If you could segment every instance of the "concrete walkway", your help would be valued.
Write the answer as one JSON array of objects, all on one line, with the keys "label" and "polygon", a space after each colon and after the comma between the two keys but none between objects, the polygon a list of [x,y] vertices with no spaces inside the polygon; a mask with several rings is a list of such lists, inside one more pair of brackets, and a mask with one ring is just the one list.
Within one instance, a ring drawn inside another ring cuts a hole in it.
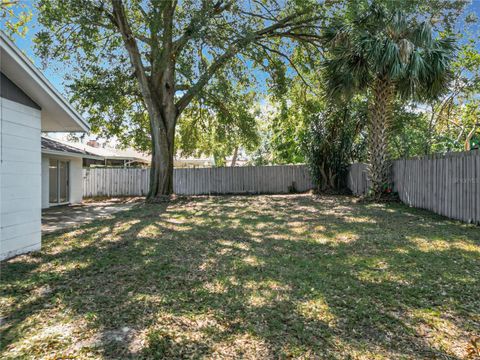
[{"label": "concrete walkway", "polygon": [[134,199],[130,199],[126,201],[123,199],[120,201],[117,199],[95,202],[89,202],[79,205],[50,207],[52,208],[42,210],[42,234],[47,234],[62,230],[66,230],[91,222],[91,221],[103,218],[107,218],[118,212],[128,210],[138,204],[143,199],[138,198]]}]

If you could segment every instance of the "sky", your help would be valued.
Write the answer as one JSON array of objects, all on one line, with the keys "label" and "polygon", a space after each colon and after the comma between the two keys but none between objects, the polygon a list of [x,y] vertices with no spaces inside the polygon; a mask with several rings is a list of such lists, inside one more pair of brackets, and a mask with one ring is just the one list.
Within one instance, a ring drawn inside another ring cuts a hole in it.
[{"label": "sky", "polygon": [[[49,80],[62,94],[66,95],[64,80],[69,69],[54,61],[49,61],[43,68],[41,59],[35,55],[33,39],[34,39],[36,33],[40,30],[40,26],[37,21],[35,9],[33,9],[33,0],[22,0],[23,4],[32,8],[33,14],[33,19],[28,25],[29,29],[25,37],[15,36],[14,40],[17,46],[33,61],[35,65],[41,69],[44,74]],[[474,13],[477,15],[478,20],[476,24],[470,24],[469,29],[471,33],[480,36],[480,0],[472,0],[466,8],[462,18],[464,18],[467,14]],[[262,84],[266,79],[266,75],[258,70],[253,70],[256,72],[255,76]],[[457,23],[457,29],[462,31],[465,26],[462,20]],[[480,42],[479,40],[478,45],[480,52]],[[263,100],[261,103],[265,103]]]},{"label": "sky", "polygon": [[[29,58],[40,68],[48,79],[63,93],[65,92],[64,83],[64,76],[68,70],[51,61],[48,63],[46,68],[42,68],[42,63],[38,56],[35,56],[33,39],[40,28],[40,26],[36,20],[36,14],[33,10],[33,18],[28,26],[29,30],[24,38],[17,36],[14,39],[17,46],[26,53]],[[479,20],[476,25],[470,25],[471,31],[476,34],[480,34],[480,0],[472,0],[470,4],[466,7],[465,14],[476,13]],[[23,3],[28,6],[32,4],[33,0],[24,0]],[[459,22],[457,26],[460,30],[464,26],[463,22]],[[264,74],[257,74],[262,78]],[[480,49],[480,41],[479,43],[479,51]]]}]

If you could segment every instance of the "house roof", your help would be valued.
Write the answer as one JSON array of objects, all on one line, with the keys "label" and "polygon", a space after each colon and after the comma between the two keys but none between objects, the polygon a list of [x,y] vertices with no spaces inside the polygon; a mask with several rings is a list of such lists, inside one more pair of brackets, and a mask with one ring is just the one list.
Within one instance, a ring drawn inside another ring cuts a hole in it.
[{"label": "house roof", "polygon": [[41,149],[42,153],[47,154],[57,155],[64,156],[66,155],[75,157],[88,158],[94,159],[103,160],[103,158],[95,155],[83,150],[74,147],[56,140],[46,137],[42,136],[41,141]]},{"label": "house roof", "polygon": [[[54,141],[67,147],[95,157],[99,159],[126,160],[147,163],[151,162],[149,156],[136,151],[133,149],[117,149],[105,147],[95,147],[85,144],[77,142],[71,142],[63,140],[55,139]],[[51,140],[51,138],[47,138]]]},{"label": "house roof", "polygon": [[141,153],[135,150],[130,148],[124,149],[118,149],[106,147],[94,147],[89,145],[83,144],[75,144],[75,146],[78,146],[82,149],[89,152],[108,159],[117,160],[131,160],[145,163],[149,163],[151,160],[150,156]]},{"label": "house roof", "polygon": [[7,77],[41,108],[41,121],[42,131],[55,132],[85,132],[90,129],[89,125],[64,97],[59,93],[40,71],[2,31],[0,31],[0,70]]}]

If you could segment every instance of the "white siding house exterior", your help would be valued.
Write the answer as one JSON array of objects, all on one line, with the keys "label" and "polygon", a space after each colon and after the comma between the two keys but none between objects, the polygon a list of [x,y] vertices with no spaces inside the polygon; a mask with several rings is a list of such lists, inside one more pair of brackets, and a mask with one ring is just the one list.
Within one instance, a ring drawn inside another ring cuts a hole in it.
[{"label": "white siding house exterior", "polygon": [[[103,160],[103,158],[95,155],[83,150],[70,145],[66,142],[44,136],[42,136],[41,143],[41,165],[42,187],[42,209],[61,204],[76,204],[82,202],[83,192],[83,159]],[[60,164],[64,165],[63,174],[66,178],[63,182],[65,186],[62,196],[58,196],[58,188],[52,188],[54,184],[63,183],[58,178],[61,174],[55,173],[55,166]]]},{"label": "white siding house exterior", "polygon": [[40,149],[41,115],[39,110],[2,98],[0,98],[1,104],[1,178],[0,182],[1,190],[0,198],[1,202],[1,250],[2,258],[19,253],[40,249],[40,240],[41,206],[37,191],[41,183]]},{"label": "white siding house exterior", "polygon": [[[1,72],[0,93],[0,260],[41,248],[41,223],[42,191],[48,184],[42,183],[42,172],[41,131],[81,132],[89,130],[88,125],[63,97],[59,94],[42,74],[4,34],[0,31],[0,68]],[[77,158],[71,162],[70,177],[77,176],[82,181]],[[74,190],[72,185],[71,199],[78,200],[81,189]]]}]

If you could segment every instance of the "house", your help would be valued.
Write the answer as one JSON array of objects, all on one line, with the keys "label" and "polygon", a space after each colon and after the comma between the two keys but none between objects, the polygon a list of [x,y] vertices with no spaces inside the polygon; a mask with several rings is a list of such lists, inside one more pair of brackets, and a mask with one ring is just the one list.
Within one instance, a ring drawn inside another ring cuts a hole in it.
[{"label": "house", "polygon": [[84,167],[102,166],[105,167],[145,167],[150,165],[151,160],[150,156],[139,152],[131,148],[123,149],[118,149],[100,145],[100,143],[96,140],[91,140],[86,143],[88,144],[75,143],[69,144],[71,145],[100,157],[104,160],[100,161],[86,158],[84,160]]},{"label": "house", "polygon": [[86,144],[78,142],[73,142],[60,139],[54,139],[47,137],[44,138],[56,143],[61,147],[63,145],[67,149],[75,149],[85,155],[83,157],[83,167],[145,167],[150,165],[151,158],[147,155],[130,148],[126,149],[116,149],[102,145],[96,140],[89,140]]},{"label": "house", "polygon": [[[41,245],[41,223],[42,189],[47,187],[58,196],[58,201],[68,198],[68,185],[78,173],[71,159],[62,162],[60,154],[46,153],[42,161],[41,132],[85,132],[89,130],[89,125],[61,95],[43,75],[3,32],[0,32],[0,147],[0,204],[0,261],[18,254],[40,249]],[[46,175],[47,163],[49,176],[57,182],[42,182],[42,167]]]},{"label": "house", "polygon": [[82,200],[83,192],[82,169],[84,160],[103,161],[103,158],[96,155],[42,135],[41,140],[41,148],[42,198],[42,209],[57,205],[72,204],[80,203]]},{"label": "house", "polygon": [[178,156],[178,155],[174,157],[174,168],[199,168],[212,167],[214,163],[213,159],[209,158],[187,157]]}]

